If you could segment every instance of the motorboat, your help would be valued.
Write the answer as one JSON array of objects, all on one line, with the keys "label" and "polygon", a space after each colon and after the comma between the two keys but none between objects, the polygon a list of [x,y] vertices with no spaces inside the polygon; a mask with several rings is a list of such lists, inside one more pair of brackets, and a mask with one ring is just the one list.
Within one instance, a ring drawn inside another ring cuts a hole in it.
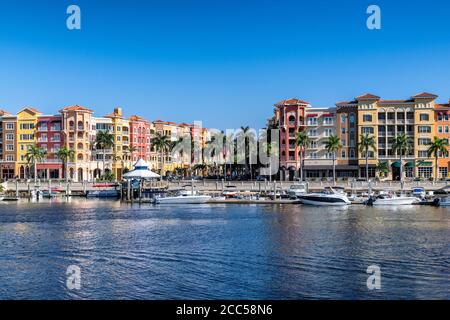
[{"label": "motorboat", "polygon": [[435,202],[438,206],[445,207],[450,207],[450,196],[446,196],[446,197],[437,198],[436,197]]},{"label": "motorboat", "polygon": [[418,198],[423,199],[426,197],[426,193],[424,188],[422,187],[417,187],[412,189],[412,194],[413,196]]},{"label": "motorboat", "polygon": [[290,187],[287,191],[288,196],[293,198],[307,193],[307,189],[305,184],[294,184],[290,186]]},{"label": "motorboat", "polygon": [[416,197],[411,197],[400,195],[402,196],[398,196],[394,194],[384,194],[376,197],[370,197],[366,202],[367,205],[379,206],[400,205],[408,205],[417,204],[421,201]]},{"label": "motorboat", "polygon": [[178,194],[179,195],[174,196],[162,197],[158,196],[154,198],[154,203],[157,204],[200,204],[208,202],[211,198],[211,196],[198,194],[197,191],[183,191]]},{"label": "motorboat", "polygon": [[346,194],[335,190],[334,188],[330,187],[325,189],[323,193],[309,193],[297,196],[302,204],[308,205],[319,206],[345,206],[351,204],[350,200],[348,199]]},{"label": "motorboat", "polygon": [[58,189],[56,188],[52,188],[48,190],[43,190],[42,193],[42,197],[45,198],[53,198],[59,195],[62,192]]},{"label": "motorboat", "polygon": [[230,186],[225,186],[225,189],[223,193],[221,194],[226,198],[234,198],[238,196],[239,191],[236,186],[228,185]]},{"label": "motorboat", "polygon": [[118,190],[112,189],[107,189],[105,190],[91,190],[87,191],[86,197],[89,198],[119,198],[120,194]]}]

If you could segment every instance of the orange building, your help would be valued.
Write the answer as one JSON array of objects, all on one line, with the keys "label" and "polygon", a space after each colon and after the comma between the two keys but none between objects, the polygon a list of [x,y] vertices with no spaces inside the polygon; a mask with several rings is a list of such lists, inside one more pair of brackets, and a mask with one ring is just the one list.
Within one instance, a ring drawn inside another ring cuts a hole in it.
[{"label": "orange building", "polygon": [[[450,99],[448,104],[435,104],[435,124],[434,128],[435,132],[435,136],[445,139],[449,142],[450,136]],[[438,159],[439,175],[440,178],[444,178],[449,177],[450,167],[450,162],[449,153],[447,150],[446,154],[440,154],[440,158]]]}]

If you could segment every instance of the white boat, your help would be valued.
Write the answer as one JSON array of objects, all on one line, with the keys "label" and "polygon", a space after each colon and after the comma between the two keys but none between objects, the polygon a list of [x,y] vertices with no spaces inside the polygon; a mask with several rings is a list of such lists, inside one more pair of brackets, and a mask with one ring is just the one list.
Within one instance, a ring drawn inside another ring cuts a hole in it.
[{"label": "white boat", "polygon": [[426,194],[425,189],[421,187],[415,187],[417,188],[413,188],[412,193],[413,196],[417,197],[422,199],[425,198]]},{"label": "white boat", "polygon": [[411,205],[420,202],[420,200],[416,197],[401,196],[391,195],[389,196],[383,195],[375,198],[371,198],[369,199],[367,204],[370,205],[377,206],[396,205],[394,206],[401,205]]},{"label": "white boat", "polygon": [[205,195],[199,195],[195,190],[194,192],[188,191],[184,191],[179,193],[180,194],[176,196],[162,197],[156,197],[154,201],[157,204],[200,204],[208,202],[211,198],[211,196]]},{"label": "white boat", "polygon": [[330,187],[326,189],[324,193],[309,193],[298,196],[298,198],[303,204],[317,206],[346,206],[352,203],[350,201],[345,194],[337,191]]},{"label": "white boat", "polygon": [[295,185],[291,185],[289,189],[287,190],[287,194],[291,197],[297,197],[301,195],[303,195],[307,193],[306,185],[304,184],[293,184]]},{"label": "white boat", "polygon": [[226,198],[234,198],[238,195],[239,191],[236,186],[225,186],[225,189],[222,195]]},{"label": "white boat", "polygon": [[445,197],[439,198],[438,205],[442,207],[449,207],[450,205],[450,196]]}]

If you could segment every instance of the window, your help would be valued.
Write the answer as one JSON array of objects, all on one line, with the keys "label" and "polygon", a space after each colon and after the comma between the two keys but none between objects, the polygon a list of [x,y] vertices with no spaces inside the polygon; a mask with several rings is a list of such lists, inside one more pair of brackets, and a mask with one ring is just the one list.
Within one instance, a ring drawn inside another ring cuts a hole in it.
[{"label": "window", "polygon": [[446,167],[439,167],[439,177],[442,178],[446,178],[448,175],[448,168]]},{"label": "window", "polygon": [[14,139],[14,134],[12,134],[8,133],[7,135],[6,133],[6,140],[9,141],[13,141]]},{"label": "window", "polygon": [[429,121],[429,115],[424,113],[420,114],[420,121]]},{"label": "window", "polygon": [[341,153],[341,157],[344,158],[346,158],[346,153],[344,149]]},{"label": "window", "polygon": [[355,151],[356,150],[352,149],[350,151],[350,158],[355,158]]},{"label": "window", "polygon": [[345,124],[346,120],[346,115],[341,115],[341,124]]},{"label": "window", "polygon": [[314,137],[317,136],[317,130],[315,129],[311,129],[309,130],[308,131],[308,136]]},{"label": "window", "polygon": [[317,159],[317,153],[313,152],[311,153],[310,154],[310,158],[313,159]]},{"label": "window", "polygon": [[323,119],[325,125],[332,125],[333,123],[333,118],[331,117],[325,117],[324,120]]},{"label": "window", "polygon": [[10,162],[14,161],[14,156],[12,155],[6,155],[6,161],[10,161]]},{"label": "window", "polygon": [[364,114],[363,117],[363,122],[372,122],[372,115],[368,114]]},{"label": "window", "polygon": [[431,139],[429,138],[419,138],[418,140],[418,144],[421,145],[429,145],[431,143]]},{"label": "window", "polygon": [[328,137],[332,135],[332,129],[325,129],[324,133],[326,137]]},{"label": "window", "polygon": [[309,125],[317,125],[317,118],[315,117],[309,117],[307,123]]},{"label": "window", "polygon": [[14,130],[14,123],[6,123],[6,130]]},{"label": "window", "polygon": [[342,146],[346,146],[346,140],[345,139],[341,139]]},{"label": "window", "polygon": [[7,144],[6,147],[6,151],[14,151],[14,145],[12,144]]},{"label": "window", "polygon": [[431,126],[419,126],[418,128],[418,132],[421,133],[431,133]]},{"label": "window", "polygon": [[428,156],[428,155],[427,151],[418,151],[418,157],[421,158],[427,158]]},{"label": "window", "polygon": [[362,133],[365,134],[374,134],[374,128],[372,127],[362,127]]},{"label": "window", "polygon": [[419,167],[418,170],[419,177],[424,178],[431,178],[432,176],[432,167]]},{"label": "window", "polygon": [[341,130],[342,134],[346,134],[346,128],[342,128]]},{"label": "window", "polygon": [[443,133],[443,127],[442,126],[438,126],[438,133]]}]

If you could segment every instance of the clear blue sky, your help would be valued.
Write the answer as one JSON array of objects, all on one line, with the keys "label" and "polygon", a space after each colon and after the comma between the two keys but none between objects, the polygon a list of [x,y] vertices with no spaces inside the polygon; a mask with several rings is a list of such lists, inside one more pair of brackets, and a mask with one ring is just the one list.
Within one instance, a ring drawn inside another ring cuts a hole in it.
[{"label": "clear blue sky", "polygon": [[[103,115],[121,105],[127,115],[136,114],[149,118],[186,122],[203,119],[205,127],[235,128],[245,124],[261,128],[272,113],[274,102],[291,97],[303,98],[318,107],[333,106],[336,101],[346,100],[368,91],[386,98],[406,98],[420,91],[430,91],[440,95],[440,102],[450,99],[450,5],[448,1],[383,1],[347,0],[333,1],[201,0],[108,1],[82,0],[5,0],[0,2],[0,107],[14,112],[26,105],[31,105],[46,113],[53,113],[64,105],[79,104],[93,108],[97,115]],[[66,7],[71,4],[80,5],[82,12],[82,31],[68,31],[66,27]],[[366,28],[366,8],[371,4],[378,4],[382,10],[382,31],[371,31]]]}]

